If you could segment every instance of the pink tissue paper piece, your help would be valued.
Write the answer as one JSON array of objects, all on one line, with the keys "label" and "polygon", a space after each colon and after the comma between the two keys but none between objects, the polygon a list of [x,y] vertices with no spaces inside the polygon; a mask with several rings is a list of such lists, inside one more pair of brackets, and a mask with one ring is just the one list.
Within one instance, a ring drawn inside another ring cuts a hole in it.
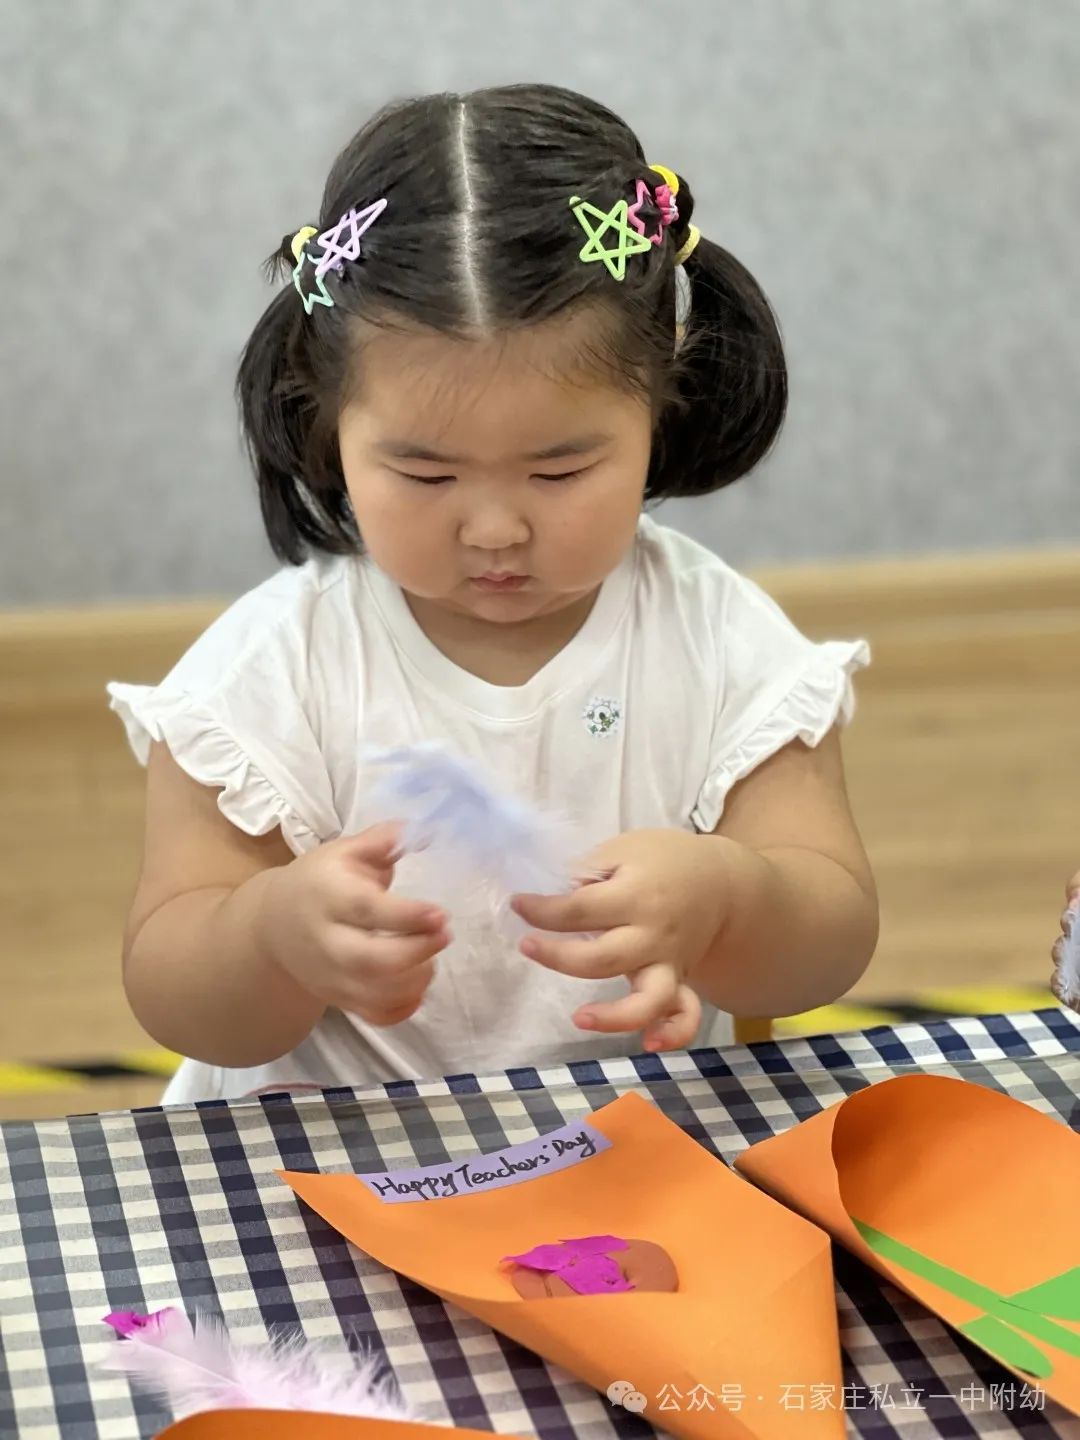
[{"label": "pink tissue paper piece", "polygon": [[578,1294],[592,1294],[633,1291],[634,1287],[626,1281],[617,1263],[610,1258],[610,1252],[628,1249],[627,1242],[615,1236],[601,1235],[540,1245],[520,1255],[504,1257],[504,1262],[514,1263],[529,1269],[553,1273]]},{"label": "pink tissue paper piece", "polygon": [[160,1325],[162,1317],[176,1312],[174,1307],[167,1307],[161,1310],[144,1315],[133,1311],[112,1312],[104,1317],[104,1323],[109,1325],[122,1337],[127,1337],[141,1330]]}]

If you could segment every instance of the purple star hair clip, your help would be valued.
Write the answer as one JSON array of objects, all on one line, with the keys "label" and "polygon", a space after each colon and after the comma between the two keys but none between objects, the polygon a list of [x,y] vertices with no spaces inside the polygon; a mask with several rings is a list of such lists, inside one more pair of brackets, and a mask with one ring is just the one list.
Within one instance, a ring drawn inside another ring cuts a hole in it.
[{"label": "purple star hair clip", "polygon": [[[331,268],[339,273],[343,270],[345,261],[358,261],[361,257],[360,239],[387,207],[387,199],[381,198],[360,211],[350,208],[334,226],[318,235],[317,242],[324,250],[315,267],[316,278],[320,278]],[[342,245],[342,237],[347,235],[347,241]]]},{"label": "purple star hair clip", "polygon": [[[297,263],[292,273],[293,283],[304,305],[305,313],[311,315],[316,304],[332,308],[334,302],[325,285],[325,274],[331,269],[339,274],[343,272],[345,261],[354,262],[362,259],[361,238],[388,206],[385,196],[360,210],[352,207],[330,228],[319,234],[313,226],[302,227],[293,238],[291,248]],[[308,264],[314,267],[314,288],[306,291],[301,279]],[[318,258],[310,254],[307,247],[313,238],[322,249]]]}]

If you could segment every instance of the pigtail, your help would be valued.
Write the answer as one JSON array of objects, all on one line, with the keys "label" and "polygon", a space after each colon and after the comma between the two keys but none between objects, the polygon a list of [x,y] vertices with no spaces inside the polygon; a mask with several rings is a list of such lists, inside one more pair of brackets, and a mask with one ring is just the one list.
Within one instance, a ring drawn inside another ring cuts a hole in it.
[{"label": "pigtail", "polygon": [[[274,554],[285,563],[301,564],[310,550],[341,554],[355,551],[360,543],[342,475],[334,430],[328,427],[317,398],[308,352],[312,339],[312,325],[290,284],[269,303],[243,350],[235,386],[247,449],[255,472],[264,524]],[[290,237],[284,237],[280,250],[266,262],[269,275],[291,270]]]},{"label": "pigtail", "polygon": [[[701,236],[683,264],[690,290],[688,315],[672,374],[672,388],[657,429],[646,497],[704,495],[730,484],[747,474],[766,455],[781,429],[787,402],[787,372],[779,328],[765,295],[751,274],[725,249]],[[679,193],[680,225],[671,238],[674,254],[690,240],[693,199],[683,181]]]}]

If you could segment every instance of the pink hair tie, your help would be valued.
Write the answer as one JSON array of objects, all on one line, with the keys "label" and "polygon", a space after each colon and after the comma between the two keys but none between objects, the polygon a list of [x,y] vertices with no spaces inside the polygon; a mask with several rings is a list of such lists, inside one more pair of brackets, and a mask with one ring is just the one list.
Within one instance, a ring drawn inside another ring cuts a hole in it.
[{"label": "pink hair tie", "polygon": [[665,228],[675,223],[679,217],[678,207],[670,187],[666,184],[660,184],[653,193],[657,205],[661,211],[661,225]]},{"label": "pink hair tie", "polygon": [[[636,201],[628,207],[627,218],[639,233],[656,245],[660,244],[663,238],[664,231],[678,220],[679,214],[673,191],[667,183],[660,183],[653,191],[645,180],[639,179],[636,183]],[[645,223],[640,217],[640,208],[647,200],[654,204],[660,212],[657,228],[652,234],[648,234]]]}]

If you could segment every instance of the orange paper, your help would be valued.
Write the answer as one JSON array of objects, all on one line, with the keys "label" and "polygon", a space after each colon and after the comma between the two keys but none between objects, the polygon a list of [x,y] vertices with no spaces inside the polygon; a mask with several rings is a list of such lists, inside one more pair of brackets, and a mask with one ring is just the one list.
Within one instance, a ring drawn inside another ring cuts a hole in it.
[{"label": "orange paper", "polygon": [[457,1440],[492,1440],[492,1433],[407,1422],[365,1419],[307,1412],[244,1409],[240,1410],[220,1410],[197,1415],[175,1423],[159,1435],[158,1440],[447,1440],[451,1435]]},{"label": "orange paper", "polygon": [[[643,1415],[659,1429],[694,1440],[786,1440],[838,1440],[846,1432],[840,1408],[813,1409],[805,1398],[812,1390],[839,1398],[842,1372],[828,1239],[822,1232],[744,1183],[642,1097],[630,1093],[586,1117],[613,1145],[576,1166],[505,1188],[419,1203],[384,1204],[351,1174],[284,1174],[294,1191],[350,1241],[377,1259],[596,1387],[604,1396],[615,1381],[629,1381],[646,1402]],[[671,1255],[680,1278],[678,1293],[638,1292],[525,1300],[518,1297],[499,1261],[539,1242],[610,1232],[655,1241]],[[803,1396],[804,1409],[787,1403],[796,1391]]]},{"label": "orange paper", "polygon": [[875,1269],[994,1356],[1021,1379],[1072,1410],[1080,1411],[1080,1136],[1058,1122],[997,1091],[946,1076],[911,1075],[876,1083],[781,1135],[754,1145],[736,1161],[737,1170],[818,1224]]}]

